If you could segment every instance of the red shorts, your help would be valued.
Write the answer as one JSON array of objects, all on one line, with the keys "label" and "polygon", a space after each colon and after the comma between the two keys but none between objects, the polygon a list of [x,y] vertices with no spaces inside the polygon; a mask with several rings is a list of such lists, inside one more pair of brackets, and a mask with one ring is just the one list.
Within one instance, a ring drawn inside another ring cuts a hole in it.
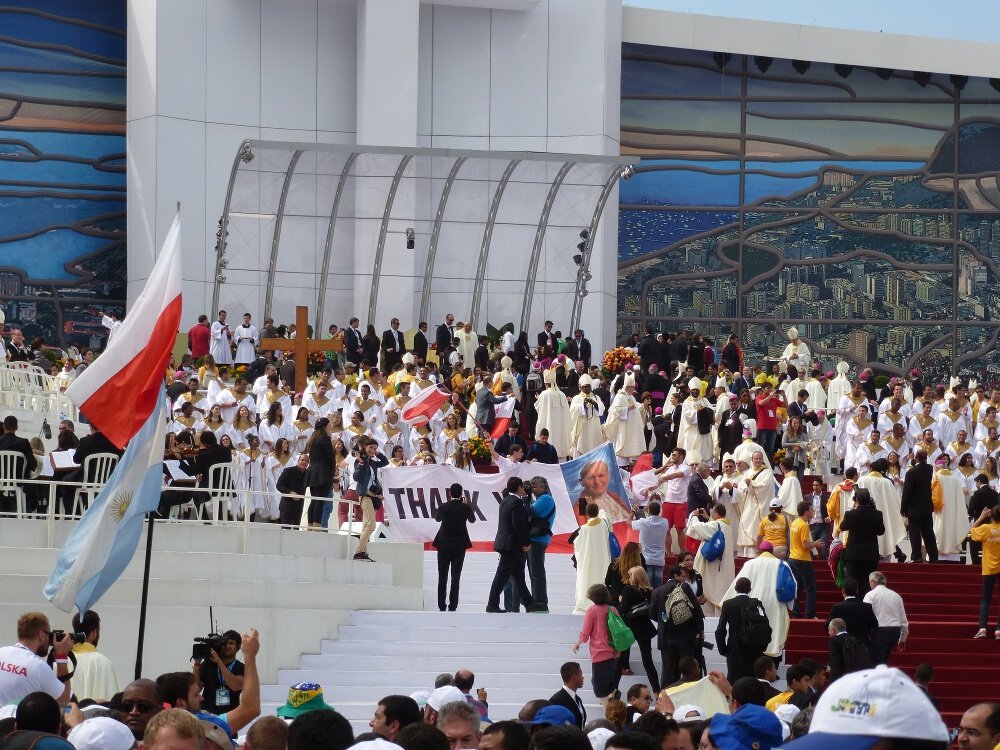
[{"label": "red shorts", "polygon": [[687,516],[687,507],[686,503],[664,503],[661,508],[661,516],[669,522],[670,528],[678,529],[682,532],[686,528]]}]

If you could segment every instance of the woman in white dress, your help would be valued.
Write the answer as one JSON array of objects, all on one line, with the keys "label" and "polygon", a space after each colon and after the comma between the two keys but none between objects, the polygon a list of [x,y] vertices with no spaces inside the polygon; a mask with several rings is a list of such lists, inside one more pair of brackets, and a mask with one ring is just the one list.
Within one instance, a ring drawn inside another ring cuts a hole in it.
[{"label": "woman in white dress", "polygon": [[304,407],[299,407],[297,411],[296,419],[289,424],[289,438],[292,447],[293,453],[297,454],[305,452],[305,448],[309,437],[313,431],[313,427],[309,419],[310,414],[308,408]]},{"label": "woman in white dress", "polygon": [[426,436],[422,436],[417,443],[417,450],[413,458],[410,463],[411,466],[419,466],[429,464],[437,463],[437,456],[433,450],[431,440]]},{"label": "woman in white dress", "polygon": [[290,441],[285,436],[277,439],[272,451],[265,461],[265,475],[268,495],[263,498],[261,503],[262,509],[259,513],[258,520],[267,520],[274,522],[279,521],[279,492],[276,486],[278,478],[283,470],[294,463],[293,454]]},{"label": "woman in white dress", "polygon": [[236,447],[241,450],[249,445],[249,438],[257,436],[257,432],[256,421],[249,409],[246,405],[242,405],[237,410],[232,426],[231,434]]},{"label": "woman in white dress", "polygon": [[261,422],[258,428],[258,436],[261,441],[261,449],[266,453],[270,453],[274,448],[279,438],[289,438],[290,432],[285,422],[280,402],[273,402],[268,409],[267,416]]},{"label": "woman in white dress", "polygon": [[436,452],[440,455],[451,457],[460,449],[462,444],[468,442],[468,436],[465,430],[461,428],[457,415],[453,413],[446,417],[444,424],[437,439]]},{"label": "woman in white dress", "polygon": [[261,520],[269,520],[266,511],[265,498],[263,494],[267,487],[265,463],[267,456],[260,448],[260,438],[256,435],[250,435],[248,439],[248,445],[236,455],[239,462],[239,470],[237,474],[238,504],[238,514],[249,513],[254,514]]},{"label": "woman in white dress", "polygon": [[858,468],[858,449],[867,441],[874,427],[872,420],[868,416],[869,412],[867,406],[862,405],[856,408],[855,414],[847,423],[845,432],[846,442],[845,467],[853,467]]}]

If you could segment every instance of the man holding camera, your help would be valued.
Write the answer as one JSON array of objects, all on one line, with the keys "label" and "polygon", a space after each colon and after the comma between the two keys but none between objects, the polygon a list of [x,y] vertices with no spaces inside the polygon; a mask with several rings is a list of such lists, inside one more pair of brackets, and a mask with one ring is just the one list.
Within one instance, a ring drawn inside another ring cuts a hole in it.
[{"label": "man holding camera", "polygon": [[[17,624],[17,643],[0,649],[0,705],[16,703],[32,692],[45,692],[64,705],[68,702],[71,692],[68,655],[73,645],[73,636],[59,631],[51,632],[48,618],[40,612],[27,612],[20,617]],[[54,657],[55,673],[45,659],[51,650]]]},{"label": "man holding camera", "polygon": [[242,638],[236,630],[228,630],[223,635],[224,642],[219,650],[210,647],[208,660],[195,662],[194,670],[203,686],[202,710],[215,714],[226,713],[239,704],[244,682],[244,664],[235,658],[242,645]]},{"label": "man holding camera", "polygon": [[371,438],[364,438],[359,443],[353,477],[356,483],[357,493],[361,497],[362,519],[362,527],[358,546],[353,559],[371,561],[367,553],[368,542],[376,527],[376,511],[382,507],[382,489],[378,476],[378,470],[388,465],[388,459],[378,451],[378,442]]}]

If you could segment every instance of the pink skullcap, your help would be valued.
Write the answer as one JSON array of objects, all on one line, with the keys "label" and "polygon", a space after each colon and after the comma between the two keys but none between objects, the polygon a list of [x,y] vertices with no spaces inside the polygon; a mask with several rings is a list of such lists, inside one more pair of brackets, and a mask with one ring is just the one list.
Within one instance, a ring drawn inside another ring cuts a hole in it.
[{"label": "pink skullcap", "polygon": [[835,376],[835,372],[833,371],[827,371],[825,374],[828,379],[833,379]]},{"label": "pink skullcap", "polygon": [[921,373],[919,369],[917,368],[913,368],[910,374],[915,377],[919,377]]},{"label": "pink skullcap", "polygon": [[656,407],[654,410],[654,414],[662,414],[663,410],[662,411],[662,407]]},{"label": "pink skullcap", "polygon": [[767,552],[773,551],[774,548],[772,543],[765,540],[760,543],[759,548],[760,551],[769,551]]}]

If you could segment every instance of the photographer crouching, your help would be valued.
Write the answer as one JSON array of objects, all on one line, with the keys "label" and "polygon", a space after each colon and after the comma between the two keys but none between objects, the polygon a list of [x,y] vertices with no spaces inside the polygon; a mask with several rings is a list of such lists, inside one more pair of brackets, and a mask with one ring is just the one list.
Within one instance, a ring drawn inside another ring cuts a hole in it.
[{"label": "photographer crouching", "polygon": [[[16,703],[29,694],[35,692],[45,692],[65,707],[71,696],[69,657],[76,635],[60,631],[51,631],[48,618],[40,612],[26,612],[17,621],[17,643],[11,646],[0,648],[0,706]],[[79,643],[87,638],[82,636]],[[55,672],[50,664],[54,664]]]},{"label": "photographer crouching", "polygon": [[226,713],[239,704],[244,684],[244,664],[235,658],[242,645],[242,638],[236,630],[228,630],[220,636],[214,635],[196,640],[193,651],[194,665],[193,671],[203,685],[202,702],[202,709],[208,713],[221,714]]},{"label": "photographer crouching", "polygon": [[362,514],[362,526],[360,538],[354,559],[372,561],[367,552],[368,542],[376,527],[375,512],[382,507],[383,497],[382,489],[378,476],[378,471],[389,464],[388,460],[378,449],[378,442],[371,438],[362,438],[358,444],[355,460],[356,461],[353,476],[361,502]]}]

